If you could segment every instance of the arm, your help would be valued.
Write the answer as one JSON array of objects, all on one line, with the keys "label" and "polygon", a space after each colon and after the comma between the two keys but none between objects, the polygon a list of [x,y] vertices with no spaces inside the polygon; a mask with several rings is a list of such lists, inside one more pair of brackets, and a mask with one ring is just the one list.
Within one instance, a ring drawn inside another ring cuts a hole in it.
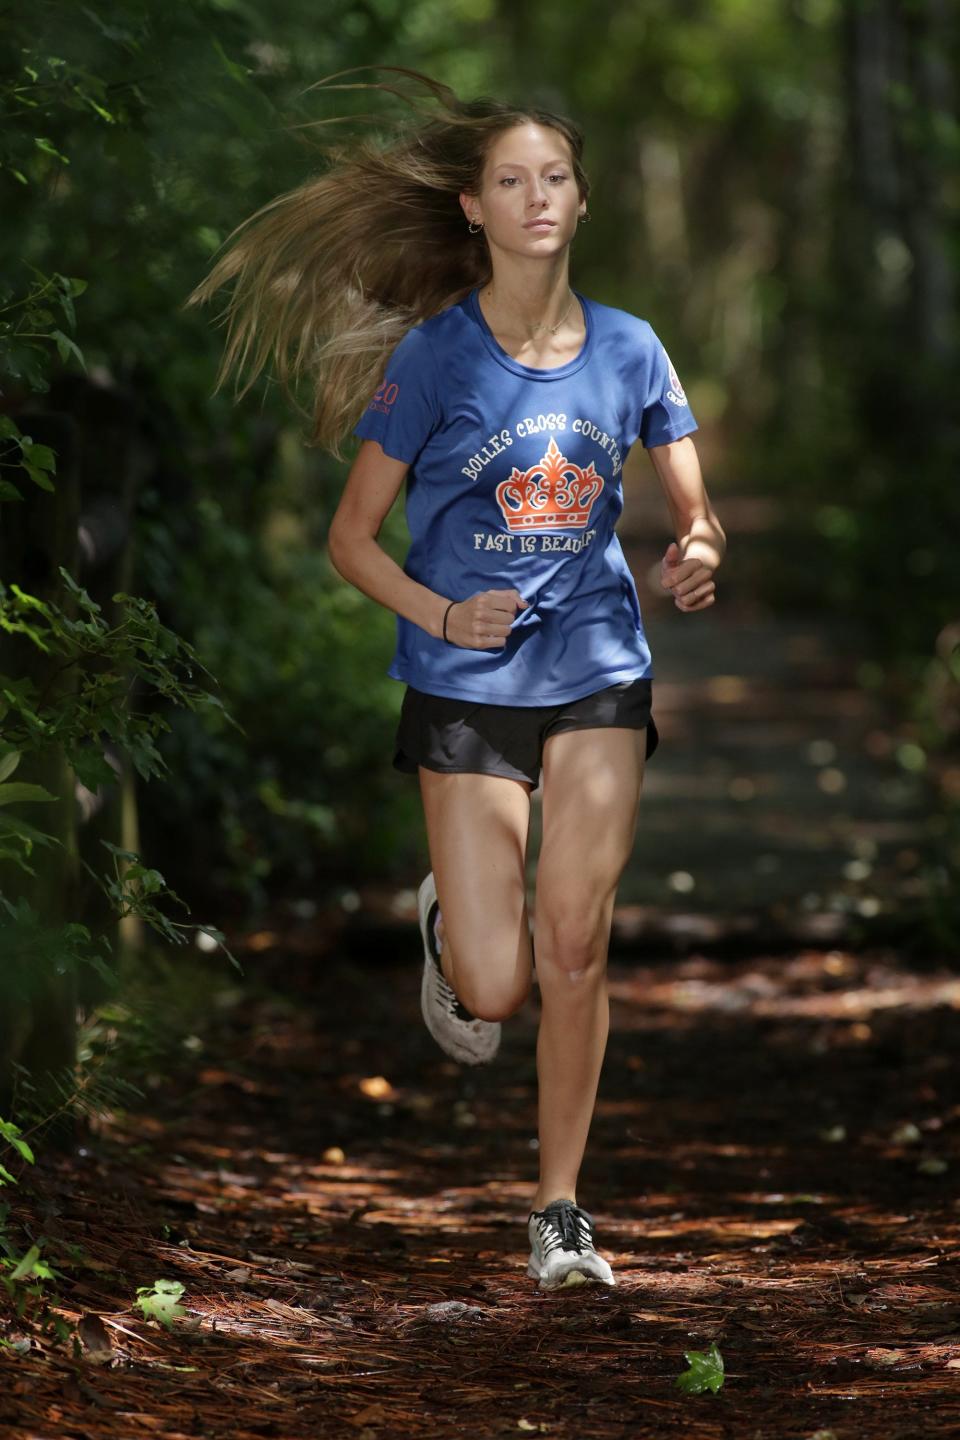
[{"label": "arm", "polygon": [[386,455],[377,441],[364,440],[349,473],[338,507],[331,522],[328,538],[328,551],[332,563],[339,574],[369,597],[419,626],[436,638],[441,637],[443,616],[449,600],[415,581],[386,553],[377,540],[383,521],[394,503],[409,467],[408,463]]},{"label": "arm", "polygon": [[[347,478],[345,488],[328,533],[328,553],[336,571],[365,594],[422,628],[437,640],[443,638],[443,618],[452,601],[414,580],[376,543],[380,528],[402,485],[410,463],[386,455],[378,441],[364,440]],[[468,648],[502,648],[518,608],[529,604],[514,587],[480,591],[468,598],[456,600],[448,618],[447,642]]]},{"label": "arm", "polygon": [[661,582],[665,588],[673,590],[678,607],[685,609],[699,608],[713,601],[714,588],[712,577],[725,555],[727,546],[726,535],[708,497],[693,439],[688,435],[675,442],[649,448],[648,452],[663,488],[677,540],[669,548],[661,566]]}]

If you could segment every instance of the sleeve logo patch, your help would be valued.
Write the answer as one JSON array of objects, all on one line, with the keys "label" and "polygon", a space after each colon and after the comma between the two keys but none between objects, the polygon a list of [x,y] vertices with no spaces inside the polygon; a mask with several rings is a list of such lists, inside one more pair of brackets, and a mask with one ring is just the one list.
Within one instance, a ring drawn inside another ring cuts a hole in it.
[{"label": "sleeve logo patch", "polygon": [[669,373],[670,387],[666,392],[666,397],[675,405],[683,407],[688,406],[688,401],[683,387],[680,381],[676,370],[665,348],[663,352],[666,359]]},{"label": "sleeve logo patch", "polygon": [[395,382],[388,383],[384,380],[375,392],[367,408],[368,411],[373,411],[390,415],[393,404],[399,396],[400,386]]}]

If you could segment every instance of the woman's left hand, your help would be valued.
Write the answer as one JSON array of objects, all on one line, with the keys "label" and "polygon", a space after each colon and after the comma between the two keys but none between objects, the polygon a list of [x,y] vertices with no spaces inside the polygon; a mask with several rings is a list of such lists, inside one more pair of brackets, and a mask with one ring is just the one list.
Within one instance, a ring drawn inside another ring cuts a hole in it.
[{"label": "woman's left hand", "polygon": [[680,547],[672,540],[661,562],[660,580],[664,589],[674,591],[675,606],[686,613],[706,608],[714,602],[715,586],[713,579],[714,569],[699,558],[681,559]]}]

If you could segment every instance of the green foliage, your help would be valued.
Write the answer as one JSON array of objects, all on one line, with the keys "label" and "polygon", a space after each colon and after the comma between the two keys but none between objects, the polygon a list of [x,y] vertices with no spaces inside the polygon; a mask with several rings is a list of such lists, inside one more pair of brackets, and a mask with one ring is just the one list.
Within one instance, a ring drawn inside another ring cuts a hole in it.
[{"label": "green foliage", "polygon": [[[22,469],[34,484],[47,491],[53,491],[54,485],[49,472],[55,469],[54,453],[49,447],[34,443],[31,437],[22,433],[14,421],[9,416],[0,416],[0,442],[5,442],[0,449],[0,470]],[[0,502],[22,500],[22,494],[12,480],[0,476]]]},{"label": "green foliage", "polygon": [[[33,872],[26,859],[36,844],[47,845],[55,843],[55,837],[39,830],[17,816],[9,816],[0,812],[0,860],[10,860],[29,872]],[[7,777],[14,772],[21,759],[21,752],[13,746],[0,741],[0,810],[10,805],[40,801],[55,801],[56,797],[39,785],[8,782]]]},{"label": "green foliage", "polygon": [[724,1383],[724,1363],[720,1352],[715,1342],[711,1342],[707,1351],[703,1352],[692,1351],[683,1353],[690,1369],[675,1378],[675,1386],[687,1393],[698,1394],[708,1390],[715,1394],[721,1389]]},{"label": "green foliage", "polygon": [[[47,276],[27,262],[34,275],[31,288],[18,299],[10,288],[0,284],[0,369],[14,380],[24,382],[32,391],[44,393],[49,389],[48,378],[52,342],[62,363],[74,358],[86,369],[83,354],[74,340],[55,324],[57,308],[62,312],[64,323],[72,330],[76,330],[76,313],[73,300],[87,289],[87,281],[78,277],[68,277],[56,272]],[[0,428],[0,438],[9,438],[9,428]],[[42,465],[39,457],[33,456],[33,464]],[[25,445],[33,445],[28,438]]]},{"label": "green foliage", "polygon": [[129,754],[138,772],[146,779],[164,772],[165,766],[156,746],[157,736],[170,728],[164,716],[156,711],[139,712],[134,708],[139,680],[153,695],[190,708],[224,708],[218,697],[192,683],[195,668],[209,675],[192,646],[161,623],[153,602],[120,592],[112,598],[122,607],[119,624],[109,624],[87,592],[61,567],[66,594],[77,604],[76,619],[62,609],[23,592],[18,585],[0,585],[0,631],[22,635],[46,655],[58,659],[58,672],[77,666],[79,682],[77,692],[64,701],[44,704],[48,697],[30,681],[0,675],[0,722],[3,726],[5,750],[61,745],[68,761],[84,784],[93,789],[117,778],[102,756],[99,741],[106,735]]},{"label": "green foliage", "polygon": [[243,974],[243,968],[226,944],[224,934],[213,926],[173,921],[155,902],[161,899],[172,900],[188,911],[187,905],[166,883],[160,872],[143,864],[139,855],[122,849],[105,840],[101,842],[114,858],[113,876],[102,877],[89,866],[85,866],[91,876],[104,890],[120,918],[135,914],[166,941],[175,944],[187,944],[198,932],[207,935],[224,951],[234,967]]},{"label": "green foliage", "polygon": [[[210,395],[222,338],[208,314],[180,309],[220,242],[238,221],[237,195],[247,210],[279,185],[296,183],[311,161],[289,121],[316,118],[316,105],[299,97],[304,78],[368,59],[362,31],[382,21],[359,11],[333,36],[306,4],[270,18],[271,47],[263,46],[265,7],[205,3],[171,10],[154,0],[121,0],[106,18],[95,4],[59,15],[56,34],[34,24],[13,30],[21,61],[7,95],[9,113],[21,117],[0,136],[0,163],[19,176],[10,197],[16,252],[0,244],[0,272],[29,263],[30,294],[8,314],[0,340],[22,376],[43,383],[51,356],[68,366],[101,367],[150,391],[153,412],[164,417],[162,474],[190,474],[189,504],[170,504],[168,493],[143,487],[136,585],[221,680],[223,699],[239,723],[153,688],[129,738],[140,774],[164,772],[165,787],[142,795],[143,831],[160,850],[163,873],[175,869],[177,890],[198,879],[261,901],[277,885],[315,886],[317,870],[363,862],[372,872],[404,866],[419,828],[414,785],[397,777],[388,764],[401,687],[383,674],[393,641],[394,617],[347,586],[326,562],[321,515],[343,479],[337,467],[312,466],[299,509],[312,534],[287,565],[267,561],[261,526],[272,523],[268,500],[288,483],[291,443],[268,469],[259,455],[262,431],[288,422],[281,399],[269,389],[236,409],[227,395]],[[92,657],[84,701],[103,709],[121,702],[122,658]],[[70,755],[85,785],[109,781],[99,747],[78,737]],[[57,350],[75,329],[69,303],[84,283],[81,346]],[[13,594],[20,622],[42,632],[36,616]],[[27,687],[17,699],[24,725],[37,697]],[[337,96],[337,108],[367,109],[347,91]],[[21,458],[10,434],[10,465]]]},{"label": "green foliage", "polygon": [[[9,1228],[10,1206],[0,1202],[0,1282],[19,1321],[35,1323],[40,1332],[59,1344],[75,1338],[76,1329],[53,1310],[60,1298],[54,1286],[63,1273],[42,1257],[43,1247],[49,1243],[47,1237],[42,1235],[33,1240],[22,1254]],[[32,1164],[36,1163],[32,1149],[22,1138],[22,1133],[18,1126],[0,1117],[0,1140],[13,1147],[21,1158]],[[0,1350],[7,1349],[17,1353],[30,1347],[30,1340],[19,1337],[11,1340],[0,1334]],[[0,1185],[20,1183],[0,1161]],[[68,1246],[76,1259],[81,1253],[77,1247]]]},{"label": "green foliage", "polygon": [[[24,753],[59,746],[76,776],[91,789],[116,782],[115,772],[102,755],[104,736],[124,750],[145,780],[167,769],[155,741],[170,725],[160,710],[141,711],[134,707],[141,692],[193,710],[215,709],[231,725],[219,698],[194,683],[194,670],[209,674],[191,645],[161,623],[153,602],[121,592],[113,597],[121,613],[117,623],[108,623],[99,604],[61,567],[66,599],[73,603],[75,614],[24,592],[18,585],[0,585],[0,631],[21,636],[56,663],[56,675],[75,667],[78,685],[61,695],[47,683],[42,690],[28,677],[0,676],[0,763],[9,775]],[[45,926],[24,900],[13,906],[0,894],[0,925],[10,958],[10,986],[29,963],[57,959],[57,963],[86,961],[106,975],[104,959],[90,948],[90,935],[83,925]],[[120,915],[137,914],[166,939],[181,943],[187,927],[168,918],[155,903],[161,896],[184,904],[157,872],[142,864],[139,856],[114,850],[114,875],[105,881],[87,865],[86,870],[103,889]],[[0,859],[10,859],[33,874],[28,858],[35,845],[61,842],[20,818],[0,815]],[[38,785],[0,782],[0,806],[57,799]],[[224,945],[222,932],[204,926],[217,943]],[[122,876],[115,863],[119,854],[128,863]]]},{"label": "green foliage", "polygon": [[108,983],[114,975],[107,961],[106,941],[96,946],[87,927],[78,923],[61,924],[44,920],[22,895],[15,902],[0,894],[0,944],[4,958],[4,994],[8,1003],[27,998],[35,986],[39,976],[46,972],[61,974],[87,963]]},{"label": "green foliage", "polygon": [[[7,17],[0,69],[0,104],[8,121],[0,135],[0,166],[20,189],[4,199],[7,224],[0,242],[0,368],[10,388],[8,404],[22,419],[0,416],[0,502],[29,506],[34,495],[21,479],[56,497],[57,453],[36,442],[22,416],[28,393],[46,394],[55,366],[88,368],[85,355],[70,333],[78,327],[74,299],[88,293],[88,281],[58,262],[69,245],[50,213],[71,187],[67,169],[79,180],[82,164],[73,169],[74,148],[85,145],[89,126],[142,125],[141,96],[126,81],[118,94],[89,67],[84,38],[113,54],[118,65],[149,36],[149,8],[131,0],[124,8],[132,27],[104,23],[92,9]],[[73,802],[39,785],[9,779],[23,758],[63,757],[66,776],[78,778],[92,792],[117,780],[103,753],[106,741],[123,751],[143,780],[164,773],[157,739],[170,728],[162,707],[217,708],[230,724],[219,699],[195,681],[197,672],[212,680],[190,644],[162,623],[153,602],[124,592],[112,596],[117,613],[112,619],[63,566],[59,592],[33,595],[21,585],[0,578],[0,637],[7,637],[0,693],[0,860],[37,879],[31,858],[37,848],[71,844],[71,826],[51,835],[20,816],[20,806],[61,801],[57,810],[65,815]],[[9,1016],[27,1015],[35,1026],[34,995],[45,994],[44,977],[68,976],[86,962],[110,985],[109,943],[95,942],[87,926],[40,914],[25,898],[0,894],[0,943],[5,958],[3,1000]],[[105,878],[84,866],[121,915],[136,914],[166,939],[182,944],[188,927],[169,918],[157,902],[184,903],[138,855],[113,847],[113,873]],[[30,649],[45,660],[42,669],[21,662]],[[200,927],[220,946],[224,935],[212,927]],[[55,39],[42,28],[54,15],[58,26]]]},{"label": "green foliage", "polygon": [[[43,1283],[53,1281],[58,1273],[45,1261],[40,1258],[43,1238],[31,1244],[25,1253],[21,1254],[5,1230],[10,1207],[0,1204],[0,1281],[19,1319],[24,1316],[31,1302],[38,1299],[44,1304]],[[18,1156],[30,1164],[35,1164],[35,1158],[32,1149],[22,1137],[22,1131],[16,1124],[0,1117],[0,1139],[15,1150]],[[20,1183],[7,1167],[0,1161],[0,1186]]]},{"label": "green foliage", "polygon": [[[35,1164],[35,1159],[32,1149],[22,1137],[22,1129],[15,1124],[0,1117],[0,1138],[15,1149],[20,1156],[30,1164]],[[0,1185],[13,1184],[19,1183],[6,1167],[0,1162]]]},{"label": "green foliage", "polygon": [[[263,499],[284,504],[283,544],[274,543],[260,530],[233,522],[226,500],[201,496],[192,515],[192,544],[179,548],[163,524],[151,523],[148,534],[156,588],[164,587],[180,624],[193,620],[195,645],[216,672],[240,726],[231,730],[217,713],[175,715],[161,746],[171,777],[151,808],[167,836],[179,835],[185,870],[205,865],[209,881],[258,901],[279,888],[314,887],[316,872],[355,877],[359,859],[370,872],[383,873],[409,862],[411,838],[419,835],[416,786],[403,784],[389,765],[402,688],[384,674],[394,640],[394,618],[335,573],[324,550],[311,543],[311,508],[279,493],[279,476]],[[165,555],[172,555],[169,571],[165,580]]]},{"label": "green foliage", "polygon": [[184,1317],[187,1313],[185,1309],[177,1303],[184,1292],[184,1287],[181,1282],[162,1279],[157,1279],[152,1286],[142,1286],[137,1289],[137,1299],[133,1303],[141,1309],[144,1318],[156,1320],[172,1331],[174,1318]]}]

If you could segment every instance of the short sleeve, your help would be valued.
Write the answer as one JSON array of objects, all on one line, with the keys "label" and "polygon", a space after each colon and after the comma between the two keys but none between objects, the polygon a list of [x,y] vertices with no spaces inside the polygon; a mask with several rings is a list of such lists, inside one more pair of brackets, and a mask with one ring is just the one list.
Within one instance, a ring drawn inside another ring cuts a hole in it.
[{"label": "short sleeve", "polygon": [[648,326],[649,358],[649,379],[639,427],[640,438],[645,448],[670,443],[698,429],[698,425],[690,409],[688,400],[679,378],[666,350],[652,328]]},{"label": "short sleeve", "polygon": [[354,436],[378,441],[385,452],[393,458],[412,463],[441,421],[441,411],[437,381],[437,367],[432,345],[419,326],[405,334],[390,356],[383,379],[373,394],[353,430]]}]

